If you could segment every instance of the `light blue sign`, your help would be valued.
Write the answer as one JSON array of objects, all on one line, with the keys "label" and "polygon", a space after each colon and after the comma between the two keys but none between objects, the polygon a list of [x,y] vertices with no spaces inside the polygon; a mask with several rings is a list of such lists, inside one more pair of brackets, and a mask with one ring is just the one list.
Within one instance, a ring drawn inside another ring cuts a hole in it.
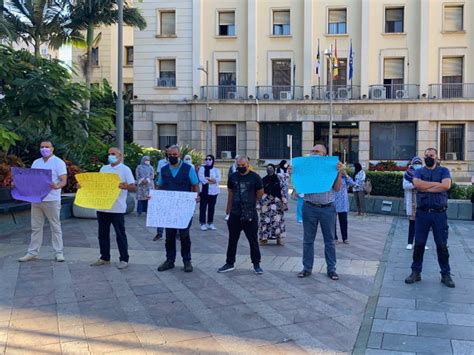
[{"label": "light blue sign", "polygon": [[330,191],[337,177],[337,164],[339,160],[338,157],[328,156],[329,157],[313,156],[309,156],[307,157],[299,157],[293,159],[292,181],[295,188],[298,193],[321,193]]}]

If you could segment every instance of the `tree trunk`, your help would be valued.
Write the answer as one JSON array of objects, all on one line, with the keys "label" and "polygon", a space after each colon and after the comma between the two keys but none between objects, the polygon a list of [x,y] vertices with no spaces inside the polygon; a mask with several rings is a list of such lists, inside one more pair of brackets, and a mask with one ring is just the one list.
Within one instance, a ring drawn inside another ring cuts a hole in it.
[{"label": "tree trunk", "polygon": [[[93,70],[93,66],[92,49],[94,38],[94,23],[89,23],[87,28],[86,41],[86,57],[84,75],[87,88],[90,94],[91,89],[91,85]],[[84,108],[89,116],[90,110],[90,99],[87,99],[84,104]]]},{"label": "tree trunk", "polygon": [[40,49],[41,43],[39,39],[38,38],[34,38],[34,54],[37,59],[40,59],[41,57],[41,53]]}]

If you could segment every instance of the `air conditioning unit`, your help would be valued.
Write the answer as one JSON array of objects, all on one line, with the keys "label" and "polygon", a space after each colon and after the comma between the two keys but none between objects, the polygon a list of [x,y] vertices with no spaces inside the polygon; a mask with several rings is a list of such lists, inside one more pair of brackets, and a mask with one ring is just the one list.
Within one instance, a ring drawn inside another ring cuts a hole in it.
[{"label": "air conditioning unit", "polygon": [[235,92],[228,92],[227,95],[227,99],[233,100],[237,99],[237,93]]},{"label": "air conditioning unit", "polygon": [[221,154],[221,159],[232,159],[232,155],[231,151],[222,151]]},{"label": "air conditioning unit", "polygon": [[453,160],[453,161],[457,160],[457,156],[456,152],[446,152],[445,155],[445,159],[448,160]]},{"label": "air conditioning unit", "polygon": [[352,93],[350,88],[338,88],[337,95],[338,99],[341,100],[348,100],[352,98]]},{"label": "air conditioning unit", "polygon": [[383,86],[375,86],[371,88],[370,93],[370,98],[376,100],[381,100],[386,99],[386,88]]},{"label": "air conditioning unit", "polygon": [[263,94],[262,98],[265,100],[269,100],[270,98],[270,94],[266,93],[264,94]]},{"label": "air conditioning unit", "polygon": [[280,91],[280,100],[291,100],[292,98],[292,92],[290,91]]},{"label": "air conditioning unit", "polygon": [[398,99],[407,99],[409,98],[408,93],[408,91],[406,90],[396,90],[395,93],[395,98]]},{"label": "air conditioning unit", "polygon": [[325,99],[330,101],[332,96],[332,100],[335,100],[336,98],[336,92],[334,91],[330,92],[332,91],[326,91],[324,95]]}]

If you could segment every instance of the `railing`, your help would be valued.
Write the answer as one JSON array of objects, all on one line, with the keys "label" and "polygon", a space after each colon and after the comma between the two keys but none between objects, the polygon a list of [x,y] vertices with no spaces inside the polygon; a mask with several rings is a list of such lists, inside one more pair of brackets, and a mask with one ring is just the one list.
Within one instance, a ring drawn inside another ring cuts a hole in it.
[{"label": "railing", "polygon": [[333,85],[332,92],[332,96],[331,94],[330,85],[318,85],[316,86],[312,86],[312,100],[330,100],[331,96],[333,100],[343,101],[344,100],[356,100],[360,99],[360,86],[352,85]]},{"label": "railing", "polygon": [[[221,86],[208,86],[209,94],[209,100],[244,100],[248,98],[247,91],[247,86],[238,86],[232,85],[226,86],[221,85]],[[206,99],[207,90],[206,86],[201,86],[200,91],[201,89],[201,98]]]},{"label": "railing", "polygon": [[158,78],[157,81],[157,87],[176,87],[176,79],[174,78]]},{"label": "railing", "polygon": [[429,99],[444,99],[459,98],[463,98],[474,99],[474,83],[449,83],[447,84],[433,84],[429,85]]},{"label": "railing", "polygon": [[280,101],[291,100],[303,100],[303,86],[258,86],[256,95],[259,100],[276,100]]},{"label": "railing", "polygon": [[416,99],[420,99],[420,92],[418,84],[398,84],[384,85],[369,85],[369,98],[375,100],[393,100]]}]

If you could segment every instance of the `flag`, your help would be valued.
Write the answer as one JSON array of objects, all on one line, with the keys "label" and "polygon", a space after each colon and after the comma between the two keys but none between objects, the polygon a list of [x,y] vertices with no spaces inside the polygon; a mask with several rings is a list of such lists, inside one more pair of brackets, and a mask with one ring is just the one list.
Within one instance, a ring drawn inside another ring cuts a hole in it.
[{"label": "flag", "polygon": [[337,79],[338,73],[338,66],[337,49],[337,40],[335,40],[335,47],[333,55],[333,78],[334,80]]},{"label": "flag", "polygon": [[316,66],[316,73],[319,78],[320,76],[320,43],[318,38],[318,45],[317,58],[316,56],[317,61]]},{"label": "flag", "polygon": [[351,39],[350,46],[349,63],[349,80],[352,80],[353,74],[353,54],[352,45],[352,41]]}]

